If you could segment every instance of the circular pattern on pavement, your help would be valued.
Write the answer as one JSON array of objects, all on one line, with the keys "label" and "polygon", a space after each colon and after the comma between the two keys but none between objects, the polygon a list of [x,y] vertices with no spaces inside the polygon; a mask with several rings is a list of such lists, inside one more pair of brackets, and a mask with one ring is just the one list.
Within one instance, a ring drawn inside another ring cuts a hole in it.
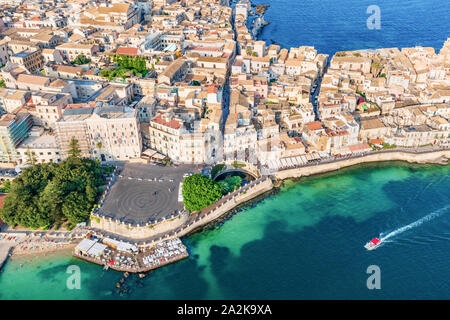
[{"label": "circular pattern on pavement", "polygon": [[152,223],[165,217],[169,217],[176,210],[180,210],[180,205],[177,200],[178,186],[173,182],[166,181],[162,182],[132,179],[120,178],[112,187],[99,212],[110,217],[114,220],[124,221],[125,223],[138,224]]}]

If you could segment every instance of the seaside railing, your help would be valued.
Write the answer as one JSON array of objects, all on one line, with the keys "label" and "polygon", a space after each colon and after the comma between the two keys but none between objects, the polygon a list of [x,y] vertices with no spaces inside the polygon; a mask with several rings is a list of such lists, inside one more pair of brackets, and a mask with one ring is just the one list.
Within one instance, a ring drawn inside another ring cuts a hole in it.
[{"label": "seaside railing", "polygon": [[[389,149],[367,151],[355,153],[339,156],[334,156],[322,157],[318,159],[311,160],[306,163],[291,165],[284,166],[280,166],[276,168],[279,171],[292,169],[304,167],[313,166],[320,164],[335,162],[343,161],[348,159],[365,157],[365,156],[374,154],[391,153],[402,152],[416,154],[422,154],[426,153],[444,151],[450,149],[450,146],[429,146],[425,147],[400,147]],[[269,171],[269,175],[274,171],[269,168],[265,172]]]}]

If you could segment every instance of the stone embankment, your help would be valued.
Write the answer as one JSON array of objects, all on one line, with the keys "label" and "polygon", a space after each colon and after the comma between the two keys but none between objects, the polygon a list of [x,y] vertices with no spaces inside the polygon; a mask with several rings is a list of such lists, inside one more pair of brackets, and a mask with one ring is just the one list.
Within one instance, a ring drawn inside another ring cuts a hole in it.
[{"label": "stone embankment", "polygon": [[272,180],[265,176],[264,178],[253,181],[250,185],[242,187],[231,196],[220,201],[202,211],[191,216],[190,220],[186,226],[186,227],[179,231],[176,236],[181,237],[212,222],[220,218],[238,206],[247,202],[263,194],[272,190],[274,186]]},{"label": "stone embankment", "polygon": [[150,246],[160,241],[171,238],[181,237],[216,220],[239,205],[244,203],[264,193],[269,191],[273,188],[273,184],[270,178],[265,177],[256,180],[223,197],[215,203],[199,212],[189,214],[185,212],[176,217],[165,220],[152,225],[142,226],[125,225],[111,219],[102,217],[94,217],[91,221],[91,228],[104,231],[106,233],[110,233],[145,244],[144,246]]},{"label": "stone embankment", "polygon": [[412,152],[397,151],[372,153],[357,157],[345,158],[324,163],[319,163],[315,165],[306,166],[280,171],[273,173],[277,180],[282,180],[290,178],[298,178],[302,176],[307,176],[334,171],[347,167],[363,163],[389,161],[404,161],[412,163],[419,163],[423,164],[428,163],[447,164],[450,157],[450,150],[440,150],[438,151],[421,153],[421,152],[414,153]]}]

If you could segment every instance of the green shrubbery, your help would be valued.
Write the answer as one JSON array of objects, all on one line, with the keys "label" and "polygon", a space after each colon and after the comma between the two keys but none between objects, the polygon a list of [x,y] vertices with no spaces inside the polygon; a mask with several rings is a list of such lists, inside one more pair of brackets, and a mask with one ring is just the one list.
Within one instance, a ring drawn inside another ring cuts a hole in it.
[{"label": "green shrubbery", "polygon": [[183,201],[186,208],[187,209],[193,212],[199,211],[208,206],[212,204],[216,201],[221,198],[222,194],[222,189],[219,184],[213,181],[213,180],[198,173],[187,177],[183,182],[182,189]]},{"label": "green shrubbery", "polygon": [[117,55],[113,55],[111,59],[116,63],[117,63],[117,67],[113,69],[106,69],[99,71],[102,76],[111,80],[118,77],[121,78],[126,78],[134,75],[144,77],[147,75],[148,71],[146,64],[146,58],[141,56],[133,57],[125,55],[115,54]]}]

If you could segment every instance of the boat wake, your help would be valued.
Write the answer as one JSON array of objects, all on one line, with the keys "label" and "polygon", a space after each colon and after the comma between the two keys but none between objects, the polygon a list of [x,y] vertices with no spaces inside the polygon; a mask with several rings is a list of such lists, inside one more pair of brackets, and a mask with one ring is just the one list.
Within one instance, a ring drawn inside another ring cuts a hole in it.
[{"label": "boat wake", "polygon": [[393,237],[406,231],[419,226],[426,222],[438,217],[448,210],[450,209],[450,205],[448,205],[435,211],[418,220],[415,221],[407,225],[397,229],[391,232],[384,236],[381,236],[380,240],[383,242]]}]

